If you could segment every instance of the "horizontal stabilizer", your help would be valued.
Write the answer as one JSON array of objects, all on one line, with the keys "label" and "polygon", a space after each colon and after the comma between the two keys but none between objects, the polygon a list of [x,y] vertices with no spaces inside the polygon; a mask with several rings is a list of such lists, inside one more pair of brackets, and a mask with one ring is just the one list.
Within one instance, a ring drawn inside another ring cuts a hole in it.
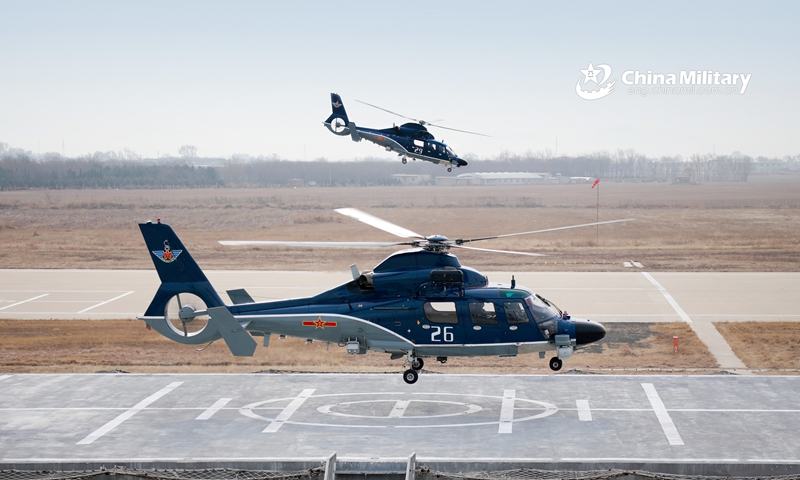
[{"label": "horizontal stabilizer", "polygon": [[237,305],[239,304],[254,303],[254,299],[248,294],[245,289],[237,289],[235,290],[229,290],[226,292],[230,298],[233,304]]},{"label": "horizontal stabilizer", "polygon": [[234,317],[226,307],[222,306],[208,309],[210,320],[222,336],[227,345],[234,356],[252,356],[256,348],[257,344],[245,329]]}]

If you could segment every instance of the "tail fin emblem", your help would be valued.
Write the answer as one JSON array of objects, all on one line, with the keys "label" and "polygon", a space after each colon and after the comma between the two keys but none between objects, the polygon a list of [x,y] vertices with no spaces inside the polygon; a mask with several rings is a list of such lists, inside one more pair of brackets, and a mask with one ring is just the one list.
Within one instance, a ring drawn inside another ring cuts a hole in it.
[{"label": "tail fin emblem", "polygon": [[341,103],[337,101],[337,102],[332,103],[333,107],[338,108],[342,106],[342,104]]},{"label": "tail fin emblem", "polygon": [[172,250],[167,240],[164,241],[164,251],[151,251],[155,256],[165,263],[170,263],[174,261],[182,252],[182,250]]}]

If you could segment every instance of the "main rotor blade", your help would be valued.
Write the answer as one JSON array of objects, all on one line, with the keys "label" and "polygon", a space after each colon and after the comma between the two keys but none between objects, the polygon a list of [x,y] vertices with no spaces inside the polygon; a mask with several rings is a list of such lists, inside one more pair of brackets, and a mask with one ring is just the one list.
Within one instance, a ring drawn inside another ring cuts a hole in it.
[{"label": "main rotor blade", "polygon": [[542,233],[570,229],[599,225],[618,223],[622,222],[635,221],[632,217],[628,219],[624,219],[590,223],[570,226],[552,228],[534,231],[516,233],[493,236],[470,239],[462,239],[454,240],[458,246],[464,243],[501,238]]},{"label": "main rotor blade", "polygon": [[355,101],[372,107],[403,118],[415,121],[416,122],[420,122],[419,120],[399,114],[395,112],[367,103],[359,100],[355,100]]},{"label": "main rotor blade", "polygon": [[414,242],[317,242],[295,241],[220,241],[217,243],[228,246],[277,246],[300,247],[347,248],[374,248],[389,247],[403,245],[414,245]]},{"label": "main rotor blade", "polygon": [[414,232],[391,223],[387,221],[353,208],[343,208],[337,209],[335,211],[346,216],[348,216],[369,225],[402,238],[413,238],[425,240],[425,237]]},{"label": "main rotor blade", "polygon": [[490,249],[474,247],[469,247],[461,245],[452,245],[452,247],[465,249],[472,250],[489,252],[496,253],[509,254],[513,254],[531,256],[548,256],[545,254],[533,253],[514,251],[499,250],[495,249]]},{"label": "main rotor blade", "polygon": [[470,134],[491,138],[491,136],[485,134],[474,132],[463,130],[447,127],[442,126],[431,123],[426,123],[426,125],[432,126],[438,128],[445,129],[458,132]]}]

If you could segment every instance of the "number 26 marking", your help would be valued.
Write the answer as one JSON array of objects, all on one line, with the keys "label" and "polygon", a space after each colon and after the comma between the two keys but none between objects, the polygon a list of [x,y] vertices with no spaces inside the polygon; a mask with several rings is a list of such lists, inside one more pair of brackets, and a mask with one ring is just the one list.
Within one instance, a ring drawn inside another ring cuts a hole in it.
[{"label": "number 26 marking", "polygon": [[[432,326],[431,342],[438,342],[442,341],[447,342],[453,342],[454,338],[454,335],[452,331],[452,327],[444,327]],[[437,338],[441,336],[444,338]]]}]

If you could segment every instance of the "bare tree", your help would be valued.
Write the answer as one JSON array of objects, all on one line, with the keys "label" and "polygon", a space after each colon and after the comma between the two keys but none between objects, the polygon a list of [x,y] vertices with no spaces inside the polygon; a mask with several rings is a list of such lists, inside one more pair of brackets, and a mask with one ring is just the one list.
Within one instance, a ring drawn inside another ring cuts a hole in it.
[{"label": "bare tree", "polygon": [[182,157],[187,158],[197,158],[197,147],[192,145],[184,145],[179,148],[179,153]]}]

